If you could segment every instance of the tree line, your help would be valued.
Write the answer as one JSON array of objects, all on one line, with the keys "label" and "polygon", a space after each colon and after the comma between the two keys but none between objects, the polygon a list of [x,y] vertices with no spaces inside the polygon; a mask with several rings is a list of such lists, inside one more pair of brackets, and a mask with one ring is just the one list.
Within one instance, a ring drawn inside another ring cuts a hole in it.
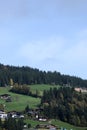
[{"label": "tree line", "polygon": [[3,130],[23,130],[24,126],[24,121],[21,119],[19,119],[17,120],[10,117],[11,118],[5,119],[4,123],[3,120],[2,122],[0,118],[0,128]]},{"label": "tree line", "polygon": [[37,97],[41,98],[39,90],[37,90],[37,88],[35,93],[32,92],[29,86],[25,84],[21,85],[18,85],[16,82],[11,89],[9,91],[14,93],[21,94],[34,97],[37,98]]},{"label": "tree line", "polygon": [[56,71],[52,72],[51,71],[45,72],[47,71],[41,71],[38,69],[31,68],[26,66],[24,67],[25,66],[19,67],[18,65],[18,67],[6,65],[0,64],[0,86],[5,86],[10,85],[10,79],[12,79],[14,83],[23,84],[54,84],[54,85],[56,84],[60,85],[64,86],[62,85],[77,87],[75,86],[82,87],[87,87],[87,80],[84,80],[78,77],[66,75],[64,75]]},{"label": "tree line", "polygon": [[79,126],[87,126],[87,94],[84,94],[80,92],[77,92],[73,89],[75,88],[61,87],[60,89],[54,88],[50,88],[50,90],[44,90],[43,96],[41,100],[41,105],[43,108],[43,112],[45,116],[49,118],[60,119],[62,121],[67,122],[74,125]]}]

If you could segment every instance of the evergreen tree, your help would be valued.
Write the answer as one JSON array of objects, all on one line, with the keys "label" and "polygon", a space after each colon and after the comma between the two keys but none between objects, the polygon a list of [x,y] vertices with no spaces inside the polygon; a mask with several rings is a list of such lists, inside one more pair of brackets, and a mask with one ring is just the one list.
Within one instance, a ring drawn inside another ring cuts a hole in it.
[{"label": "evergreen tree", "polygon": [[28,104],[25,108],[25,113],[29,112],[30,109]]}]

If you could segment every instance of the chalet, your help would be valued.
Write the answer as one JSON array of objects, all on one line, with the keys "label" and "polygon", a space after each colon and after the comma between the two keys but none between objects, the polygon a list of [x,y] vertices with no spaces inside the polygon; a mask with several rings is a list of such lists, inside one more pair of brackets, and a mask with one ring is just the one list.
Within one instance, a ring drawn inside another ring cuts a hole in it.
[{"label": "chalet", "polygon": [[80,92],[87,92],[87,89],[85,88],[81,88],[77,87],[79,88],[75,88],[75,91]]},{"label": "chalet", "polygon": [[3,112],[5,111],[0,111],[0,118],[2,119],[6,119],[7,117],[7,113]]},{"label": "chalet", "polygon": [[10,111],[9,113],[8,111],[8,117],[17,118],[24,118],[24,115],[21,114],[21,112],[14,111]]},{"label": "chalet", "polygon": [[19,118],[24,118],[24,115],[20,115]]},{"label": "chalet", "polygon": [[9,94],[2,94],[4,95],[0,95],[1,99],[5,99],[5,100],[11,97]]},{"label": "chalet", "polygon": [[51,124],[40,124],[36,126],[36,129],[39,130],[44,130],[42,129],[47,130],[57,130],[56,126],[55,126]]},{"label": "chalet", "polygon": [[44,122],[48,120],[45,118],[39,118],[39,122],[40,121]]}]

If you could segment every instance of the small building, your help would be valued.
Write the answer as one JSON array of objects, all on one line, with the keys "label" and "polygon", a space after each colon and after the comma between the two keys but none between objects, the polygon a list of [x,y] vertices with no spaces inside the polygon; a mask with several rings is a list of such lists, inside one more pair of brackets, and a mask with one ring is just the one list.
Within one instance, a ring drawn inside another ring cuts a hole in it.
[{"label": "small building", "polygon": [[39,122],[40,121],[44,122],[48,120],[45,118],[39,118]]},{"label": "small building", "polygon": [[13,114],[12,117],[13,118],[18,118],[18,115],[17,114]]},{"label": "small building", "polygon": [[57,130],[56,126],[55,126],[51,124],[40,124],[36,126],[36,129],[39,130]]},{"label": "small building", "polygon": [[24,118],[24,115],[20,115],[19,118]]},{"label": "small building", "polygon": [[6,113],[2,111],[0,111],[0,118],[2,119],[6,119],[7,117],[7,113]]},{"label": "small building", "polygon": [[9,94],[2,94],[1,96],[0,94],[1,99],[5,99],[5,100],[11,97]]},{"label": "small building", "polygon": [[80,92],[87,92],[87,89],[85,88],[81,88],[77,87],[76,89],[75,87],[75,91]]}]

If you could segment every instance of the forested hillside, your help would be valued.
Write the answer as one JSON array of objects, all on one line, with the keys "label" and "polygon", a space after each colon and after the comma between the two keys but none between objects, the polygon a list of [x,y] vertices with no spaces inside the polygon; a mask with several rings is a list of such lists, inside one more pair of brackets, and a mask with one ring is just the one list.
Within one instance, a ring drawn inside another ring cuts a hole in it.
[{"label": "forested hillside", "polygon": [[25,66],[26,67],[22,66],[24,67],[18,67],[6,65],[0,64],[0,86],[3,86],[10,85],[10,79],[11,81],[11,78],[14,83],[23,84],[56,84],[64,86],[64,85],[66,86],[81,87],[87,87],[87,80],[83,80],[83,79],[73,76],[66,75],[62,75],[61,73],[55,71],[55,72],[48,71],[48,72],[38,70],[40,69],[35,69]]},{"label": "forested hillside", "polygon": [[77,92],[73,89],[75,88],[65,87],[67,88],[63,87],[60,87],[60,89],[54,88],[55,89],[50,88],[50,90],[44,90],[43,96],[41,100],[41,105],[43,108],[43,112],[46,117],[51,118],[59,119],[63,121],[67,122],[74,125],[81,126],[87,126],[87,94],[84,94],[80,92]]}]

